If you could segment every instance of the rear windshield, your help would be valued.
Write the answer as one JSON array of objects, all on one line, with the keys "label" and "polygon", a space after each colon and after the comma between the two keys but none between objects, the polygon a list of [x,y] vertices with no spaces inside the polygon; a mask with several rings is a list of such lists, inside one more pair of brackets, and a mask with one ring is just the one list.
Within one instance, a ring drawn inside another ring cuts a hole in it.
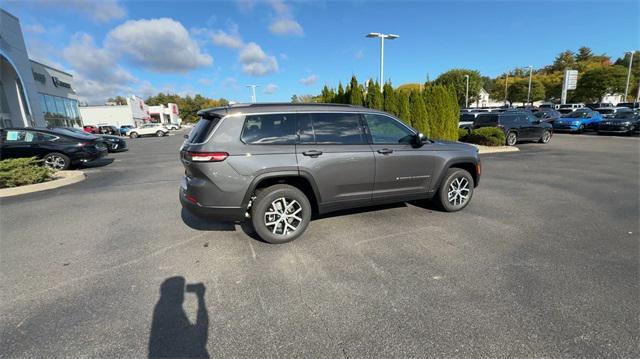
[{"label": "rear windshield", "polygon": [[601,114],[610,114],[614,113],[614,110],[612,109],[598,109],[597,111]]},{"label": "rear windshield", "polygon": [[199,121],[189,134],[188,138],[188,142],[193,143],[201,143],[205,142],[213,130],[221,119],[219,116],[213,116],[209,117],[201,117]]},{"label": "rear windshield", "polygon": [[480,114],[475,120],[475,125],[479,125],[497,123],[498,121],[498,115],[496,114]]}]

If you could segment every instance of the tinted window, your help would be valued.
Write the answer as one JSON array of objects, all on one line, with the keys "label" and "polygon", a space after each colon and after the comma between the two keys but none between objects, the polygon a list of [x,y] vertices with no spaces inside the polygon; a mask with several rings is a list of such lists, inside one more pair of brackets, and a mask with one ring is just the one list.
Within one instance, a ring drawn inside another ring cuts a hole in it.
[{"label": "tinted window", "polygon": [[35,133],[31,132],[32,131],[18,130],[10,130],[5,132],[5,141],[10,142],[34,142],[35,138],[36,138]]},{"label": "tinted window", "polygon": [[316,143],[321,144],[361,144],[366,143],[360,124],[360,114],[338,113],[319,113],[317,114],[311,114],[312,122]]},{"label": "tinted window", "polygon": [[614,110],[612,109],[598,109],[598,112],[602,114],[613,114],[614,112]]},{"label": "tinted window", "polygon": [[410,143],[413,137],[414,133],[405,126],[396,120],[387,116],[371,114],[365,114],[364,116],[370,131],[372,138],[372,142],[375,144],[387,144]]},{"label": "tinted window", "polygon": [[188,138],[188,142],[195,143],[201,143],[206,141],[209,136],[220,120],[220,117],[201,117],[199,121],[189,134]]},{"label": "tinted window", "polygon": [[267,115],[252,115],[246,117],[242,134],[242,139],[245,143],[254,144],[294,144],[296,139],[295,128],[295,114],[269,114]]},{"label": "tinted window", "polygon": [[477,115],[473,114],[465,113],[460,115],[460,121],[468,121],[472,122],[475,120],[476,116]]},{"label": "tinted window", "polygon": [[480,125],[493,124],[498,123],[498,115],[494,114],[480,114],[475,120],[475,125]]}]

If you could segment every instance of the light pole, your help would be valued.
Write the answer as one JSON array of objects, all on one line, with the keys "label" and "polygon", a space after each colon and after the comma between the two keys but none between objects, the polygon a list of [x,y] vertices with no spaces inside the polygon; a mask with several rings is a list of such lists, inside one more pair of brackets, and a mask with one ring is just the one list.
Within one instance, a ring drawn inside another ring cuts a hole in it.
[{"label": "light pole", "polygon": [[251,99],[252,103],[256,103],[257,99],[256,98],[256,88],[261,86],[253,84],[252,84],[250,85],[245,85],[246,87],[250,87],[252,90],[252,97]]},{"label": "light pole", "polygon": [[505,93],[504,102],[505,106],[507,104],[508,90],[508,73],[506,73],[505,82]]},{"label": "light pole", "polygon": [[532,68],[534,68],[530,65],[531,66],[528,66],[530,71],[529,72],[528,92],[527,99],[527,103],[531,102],[530,101],[531,90],[532,78]]},{"label": "light pole", "polygon": [[465,102],[465,108],[468,108],[468,103],[469,85],[469,75],[464,75],[466,79],[466,85]]},{"label": "light pole", "polygon": [[625,53],[626,54],[630,54],[630,59],[628,68],[628,72],[627,76],[625,90],[623,103],[627,101],[628,89],[629,85],[633,59],[634,53],[633,51],[630,51]]},{"label": "light pole", "polygon": [[380,45],[381,43],[380,52],[380,91],[383,92],[384,78],[384,42],[385,38],[391,40],[399,38],[399,36],[394,34],[373,33],[373,32],[366,35],[366,37],[371,38],[380,38]]}]

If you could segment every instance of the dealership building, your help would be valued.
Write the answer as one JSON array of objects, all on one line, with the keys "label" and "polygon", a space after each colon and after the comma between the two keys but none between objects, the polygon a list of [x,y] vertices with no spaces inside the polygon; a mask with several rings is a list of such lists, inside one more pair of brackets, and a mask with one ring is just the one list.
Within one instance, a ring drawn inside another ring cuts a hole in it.
[{"label": "dealership building", "polygon": [[19,19],[0,8],[0,127],[82,126],[82,121],[78,106],[78,98],[74,89],[72,75],[63,71],[29,59]]}]

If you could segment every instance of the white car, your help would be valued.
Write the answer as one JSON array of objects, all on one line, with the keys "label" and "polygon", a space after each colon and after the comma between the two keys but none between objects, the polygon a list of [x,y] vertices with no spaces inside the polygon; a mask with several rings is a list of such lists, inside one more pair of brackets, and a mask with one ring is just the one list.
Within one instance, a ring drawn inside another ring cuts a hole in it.
[{"label": "white car", "polygon": [[170,124],[165,124],[165,127],[170,130],[176,130],[180,129],[180,125],[178,124],[172,123],[168,123]]},{"label": "white car", "polygon": [[151,135],[155,136],[160,137],[168,135],[169,131],[167,128],[159,124],[146,124],[139,127],[133,128],[128,131],[129,138],[136,138],[142,136],[147,136]]}]

